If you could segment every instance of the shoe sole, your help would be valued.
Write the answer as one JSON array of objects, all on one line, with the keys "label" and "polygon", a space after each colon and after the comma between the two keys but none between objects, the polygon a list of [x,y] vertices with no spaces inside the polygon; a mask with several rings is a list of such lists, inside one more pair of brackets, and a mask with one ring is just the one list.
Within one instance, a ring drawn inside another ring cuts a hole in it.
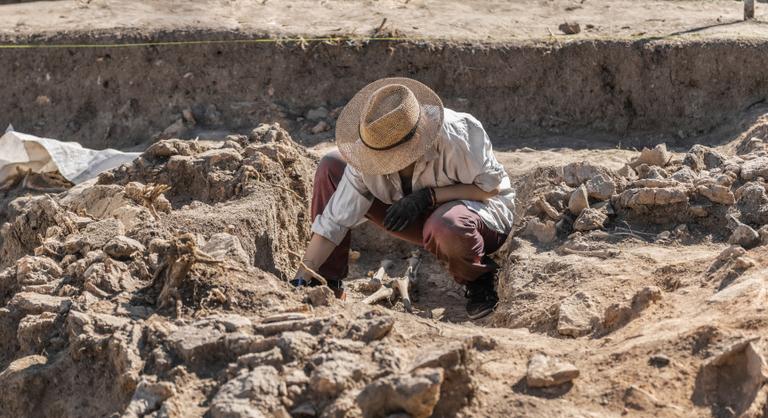
[{"label": "shoe sole", "polygon": [[481,311],[474,314],[468,314],[469,319],[474,320],[480,319],[488,315],[494,311],[495,310],[495,306],[494,306]]}]

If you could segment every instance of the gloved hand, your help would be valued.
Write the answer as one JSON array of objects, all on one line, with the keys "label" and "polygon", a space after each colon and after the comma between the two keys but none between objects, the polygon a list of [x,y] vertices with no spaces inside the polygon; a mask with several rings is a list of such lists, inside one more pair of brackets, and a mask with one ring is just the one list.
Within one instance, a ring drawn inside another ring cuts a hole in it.
[{"label": "gloved hand", "polygon": [[434,192],[429,188],[425,188],[414,192],[391,205],[387,210],[384,220],[384,225],[387,230],[399,232],[403,230],[413,221],[417,219],[420,215],[433,206]]},{"label": "gloved hand", "polygon": [[303,268],[299,268],[295,275],[293,280],[290,281],[290,284],[296,287],[314,286],[316,281],[313,277],[312,274],[307,271]]}]

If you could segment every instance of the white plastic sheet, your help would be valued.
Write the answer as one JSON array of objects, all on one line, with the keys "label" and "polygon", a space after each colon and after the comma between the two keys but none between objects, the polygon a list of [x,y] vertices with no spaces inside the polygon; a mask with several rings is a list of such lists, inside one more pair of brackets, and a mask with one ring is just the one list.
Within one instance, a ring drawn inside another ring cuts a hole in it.
[{"label": "white plastic sheet", "polygon": [[16,174],[17,168],[30,169],[34,172],[41,173],[58,171],[62,176],[74,184],[78,184],[96,177],[101,173],[131,161],[138,157],[139,153],[124,152],[112,149],[96,150],[85,148],[76,142],[67,142],[50,139],[8,130],[0,139],[0,184],[10,177]]}]

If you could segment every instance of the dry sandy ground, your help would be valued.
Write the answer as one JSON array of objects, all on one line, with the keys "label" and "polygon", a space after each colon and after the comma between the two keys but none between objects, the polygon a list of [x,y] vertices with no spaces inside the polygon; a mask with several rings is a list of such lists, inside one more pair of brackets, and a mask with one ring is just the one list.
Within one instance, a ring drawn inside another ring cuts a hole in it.
[{"label": "dry sandy ground", "polygon": [[[300,36],[354,36],[389,35],[419,38],[490,42],[547,39],[555,34],[564,40],[585,38],[690,37],[766,37],[768,29],[760,20],[768,20],[768,5],[757,4],[756,22],[742,23],[742,3],[731,0],[694,1],[572,0],[473,0],[355,0],[220,0],[198,1],[160,0],[62,0],[58,1],[38,1],[0,6],[0,34],[9,35],[98,31],[107,31],[142,34],[160,30],[192,30],[237,31],[247,34],[268,34],[275,37]],[[581,24],[581,34],[565,37],[557,28],[565,21]]]}]

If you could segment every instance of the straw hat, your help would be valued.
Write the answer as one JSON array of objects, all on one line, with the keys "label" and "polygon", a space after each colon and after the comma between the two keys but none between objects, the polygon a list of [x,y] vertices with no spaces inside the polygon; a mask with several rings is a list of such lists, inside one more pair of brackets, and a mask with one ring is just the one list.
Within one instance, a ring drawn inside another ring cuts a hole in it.
[{"label": "straw hat", "polygon": [[336,140],[338,148],[346,162],[364,174],[379,175],[394,173],[406,167],[417,160],[433,145],[439,134],[443,123],[443,104],[437,94],[424,84],[408,78],[384,78],[371,83],[358,92],[343,109],[337,121],[336,130]]}]

